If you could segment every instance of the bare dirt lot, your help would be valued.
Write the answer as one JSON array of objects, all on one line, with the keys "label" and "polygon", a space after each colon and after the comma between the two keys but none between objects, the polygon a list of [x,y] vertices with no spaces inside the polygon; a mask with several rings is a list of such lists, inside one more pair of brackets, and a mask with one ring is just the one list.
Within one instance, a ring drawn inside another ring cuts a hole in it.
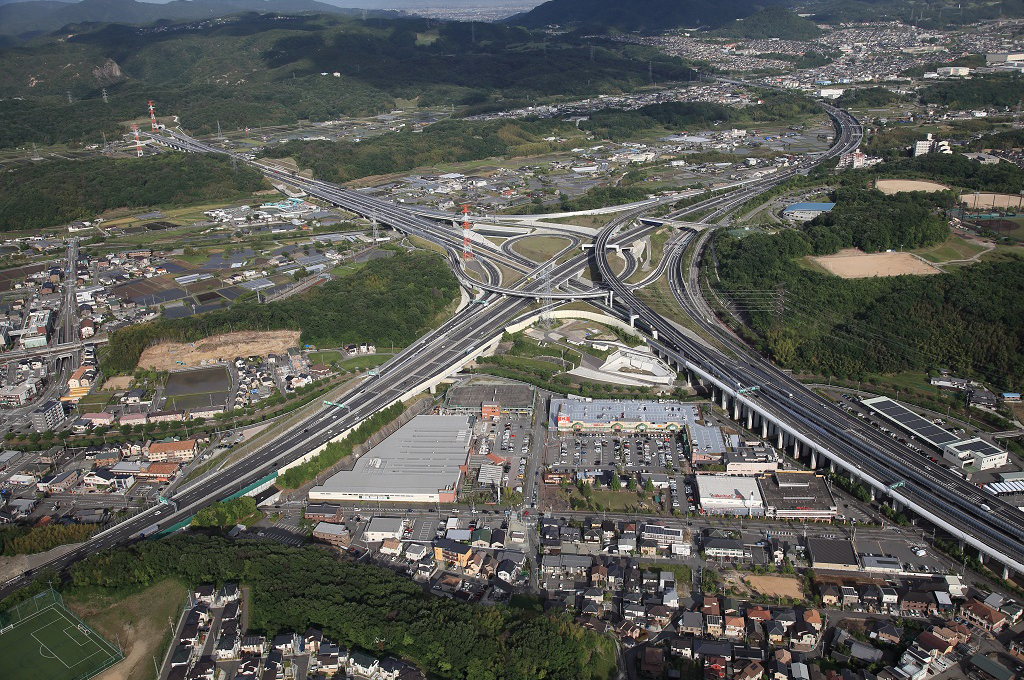
[{"label": "bare dirt lot", "polygon": [[856,249],[844,249],[833,255],[810,258],[815,262],[832,274],[849,279],[882,276],[894,276],[908,274],[940,274],[940,270],[909,253],[899,252],[892,252],[868,254]]},{"label": "bare dirt lot", "polygon": [[166,342],[151,346],[144,351],[139,361],[138,367],[167,371],[186,367],[202,365],[204,360],[208,363],[231,361],[237,356],[277,354],[285,353],[287,349],[298,345],[300,332],[296,331],[272,331],[266,332],[244,331],[214,336],[191,343]]},{"label": "bare dirt lot", "polygon": [[917,180],[884,179],[876,181],[876,188],[886,194],[894,194],[902,192],[911,192],[915,191],[930,192],[934,192],[947,190],[951,187],[934,182]]},{"label": "bare dirt lot", "polygon": [[794,577],[754,575],[744,577],[744,580],[750,588],[765,595],[773,597],[783,597],[801,600],[804,596],[800,581]]},{"label": "bare dirt lot", "polygon": [[1020,194],[971,193],[960,195],[960,201],[966,204],[968,208],[1001,208],[1005,209],[1012,208],[1019,208],[1024,209],[1024,197]]},{"label": "bare dirt lot", "polygon": [[127,389],[130,387],[132,380],[132,376],[118,376],[107,379],[105,382],[102,389],[105,391],[116,390],[122,390]]}]

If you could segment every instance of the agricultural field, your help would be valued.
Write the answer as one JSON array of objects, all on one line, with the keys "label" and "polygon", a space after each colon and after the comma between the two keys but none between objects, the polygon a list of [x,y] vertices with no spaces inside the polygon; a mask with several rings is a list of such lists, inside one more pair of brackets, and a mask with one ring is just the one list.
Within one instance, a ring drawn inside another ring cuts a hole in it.
[{"label": "agricultural field", "polygon": [[168,408],[182,410],[207,406],[223,405],[228,396],[230,388],[230,378],[224,365],[172,372],[168,377],[164,391]]}]

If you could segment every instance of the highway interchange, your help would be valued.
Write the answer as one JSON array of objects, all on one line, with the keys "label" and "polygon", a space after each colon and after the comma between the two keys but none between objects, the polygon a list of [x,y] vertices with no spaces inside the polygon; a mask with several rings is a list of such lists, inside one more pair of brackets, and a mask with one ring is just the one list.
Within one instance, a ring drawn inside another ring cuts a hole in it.
[{"label": "highway interchange", "polygon": [[[636,271],[637,261],[629,254],[622,272],[614,272],[607,250],[636,241],[657,228],[662,221],[639,219],[660,202],[654,200],[620,213],[598,235],[593,249],[567,257],[580,246],[580,240],[568,229],[569,245],[548,262],[539,265],[508,247],[497,247],[485,239],[473,240],[475,260],[486,281],[480,281],[467,272],[462,256],[462,230],[453,225],[456,215],[430,216],[354,191],[259,164],[253,164],[274,181],[290,184],[314,196],[440,246],[465,288],[479,291],[478,304],[467,304],[450,319],[393,358],[346,395],[342,407],[328,407],[232,465],[178,489],[168,503],[152,508],[104,531],[76,549],[35,570],[60,569],[92,553],[137,539],[141,534],[176,525],[206,505],[228,497],[353,428],[370,415],[419,390],[483,352],[509,326],[534,317],[545,300],[595,298],[594,305],[651,333],[655,350],[732,394],[745,406],[786,429],[852,473],[873,481],[876,488],[935,518],[931,520],[1014,569],[1024,571],[1024,518],[1018,510],[985,495],[992,513],[980,510],[981,493],[972,485],[846,415],[759,356],[722,329],[701,296],[696,276],[700,253],[711,231],[681,231],[666,247],[663,259],[641,285],[647,285],[667,271],[672,292],[681,307],[727,353],[691,338],[672,323],[650,310],[624,281]],[[851,150],[861,142],[861,125],[846,112],[823,104],[838,130],[835,143],[825,154],[767,178],[739,183],[730,192],[695,203],[662,219],[672,221],[712,209],[701,221],[712,225],[751,198],[820,162]],[[221,154],[225,151],[170,130],[164,135],[151,135],[155,142],[186,151]],[[593,260],[603,280],[597,287],[576,276]],[[503,284],[499,265],[521,275],[515,284]],[[32,576],[31,571],[7,582],[0,593],[5,594]],[[681,254],[688,249],[695,253],[688,271]],[[736,395],[737,389],[757,385],[757,392]],[[888,487],[902,480],[899,492]]]}]

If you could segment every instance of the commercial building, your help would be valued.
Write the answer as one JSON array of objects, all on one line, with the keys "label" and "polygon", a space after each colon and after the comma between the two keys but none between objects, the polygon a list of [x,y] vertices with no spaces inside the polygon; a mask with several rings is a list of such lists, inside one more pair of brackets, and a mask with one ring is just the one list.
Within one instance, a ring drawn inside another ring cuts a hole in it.
[{"label": "commercial building", "polygon": [[687,422],[697,419],[696,406],[679,402],[668,402],[633,400],[609,400],[551,399],[549,410],[550,424],[561,432],[577,431],[590,432],[638,432],[657,431],[678,432]]},{"label": "commercial building", "polygon": [[952,77],[961,77],[970,75],[971,69],[967,67],[950,66],[952,67],[940,67],[935,70],[939,76]]},{"label": "commercial building", "polygon": [[939,426],[900,403],[885,397],[876,397],[862,401],[863,405],[941,452],[945,461],[961,469],[969,468],[973,471],[996,468],[1006,464],[1008,460],[1007,452],[981,438],[963,439]]},{"label": "commercial building", "polygon": [[726,467],[726,472],[731,475],[758,475],[777,470],[779,465],[779,457],[777,453],[771,446],[758,442],[745,442],[741,447],[728,451],[723,457],[723,461]]},{"label": "commercial building", "polygon": [[60,401],[54,400],[48,400],[31,413],[30,418],[33,428],[37,432],[43,432],[53,430],[64,420],[65,416],[63,405]]},{"label": "commercial building", "polygon": [[823,213],[831,211],[835,207],[835,203],[829,202],[801,202],[788,205],[782,212],[783,217],[789,219],[802,222],[811,220]]},{"label": "commercial building", "polygon": [[387,539],[400,539],[403,535],[406,523],[405,518],[399,517],[388,517],[378,516],[371,519],[363,534],[363,538],[367,543],[380,542]]},{"label": "commercial building", "polygon": [[341,547],[347,547],[351,542],[351,537],[348,528],[343,524],[339,524],[323,522],[319,522],[314,528],[312,534],[313,538]]},{"label": "commercial building", "polygon": [[985,470],[1000,467],[1008,463],[1008,453],[982,438],[973,438],[946,445],[943,452],[943,459],[957,467],[962,468],[972,467],[976,470]]},{"label": "commercial building", "polygon": [[30,381],[0,388],[0,407],[10,408],[19,407],[27,404],[35,397],[38,392],[37,386],[35,382]]},{"label": "commercial building", "polygon": [[807,538],[807,548],[813,568],[817,570],[829,570],[852,571],[860,568],[852,542],[843,540],[816,538]]},{"label": "commercial building", "polygon": [[838,515],[838,506],[824,478],[811,471],[776,471],[771,475],[766,475],[758,480],[761,493],[764,500],[766,515],[774,518],[830,521]]},{"label": "commercial building", "polygon": [[986,56],[986,62],[988,65],[997,64],[1004,64],[1024,61],[1024,53],[988,53]]},{"label": "commercial building", "polygon": [[446,413],[456,415],[472,415],[490,419],[496,419],[507,415],[526,417],[533,415],[536,398],[536,388],[525,385],[509,385],[475,384],[451,388],[446,395],[443,408]]},{"label": "commercial building", "polygon": [[455,501],[459,484],[467,464],[472,438],[472,421],[469,415],[419,415],[358,459],[352,470],[339,472],[309,492],[309,501],[370,501],[450,503]]},{"label": "commercial building", "polygon": [[749,477],[725,475],[709,475],[699,474],[695,476],[702,512],[706,514],[719,515],[761,516],[765,514],[764,505],[756,479]]}]

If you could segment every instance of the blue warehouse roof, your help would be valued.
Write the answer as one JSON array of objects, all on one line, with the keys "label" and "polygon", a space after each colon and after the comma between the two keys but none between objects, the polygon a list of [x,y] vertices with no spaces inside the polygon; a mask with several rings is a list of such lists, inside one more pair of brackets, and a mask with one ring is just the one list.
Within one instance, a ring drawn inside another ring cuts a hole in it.
[{"label": "blue warehouse roof", "polygon": [[784,212],[797,211],[819,211],[826,212],[831,210],[835,207],[835,203],[829,202],[804,202],[800,203],[795,203],[788,206],[784,209]]}]

